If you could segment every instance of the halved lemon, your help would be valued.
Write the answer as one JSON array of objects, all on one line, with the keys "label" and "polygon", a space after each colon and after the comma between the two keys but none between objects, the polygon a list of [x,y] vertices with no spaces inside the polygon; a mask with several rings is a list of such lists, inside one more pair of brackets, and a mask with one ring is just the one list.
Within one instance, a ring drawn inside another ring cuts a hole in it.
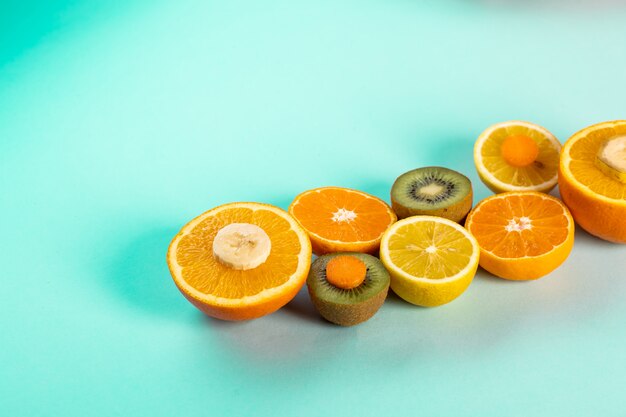
[{"label": "halved lemon", "polygon": [[474,147],[474,159],[476,168],[480,178],[491,190],[497,193],[511,191],[531,191],[548,192],[556,185],[561,145],[554,135],[544,128],[532,123],[521,121],[508,121],[493,125],[484,131],[478,138]]},{"label": "halved lemon", "polygon": [[380,259],[391,274],[391,288],[399,296],[410,303],[422,306],[438,306],[452,301],[465,291],[475,275],[478,266],[480,249],[476,240],[467,230],[458,224],[447,219],[431,216],[414,216],[399,221],[391,226],[383,235],[380,248]]}]

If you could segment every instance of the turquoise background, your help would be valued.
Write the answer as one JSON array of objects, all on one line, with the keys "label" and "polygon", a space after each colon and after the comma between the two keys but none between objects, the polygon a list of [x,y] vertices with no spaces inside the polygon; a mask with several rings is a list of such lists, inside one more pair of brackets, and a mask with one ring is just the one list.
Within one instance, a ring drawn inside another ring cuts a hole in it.
[{"label": "turquoise background", "polygon": [[395,176],[418,166],[440,164],[462,171],[473,180],[477,200],[491,195],[477,178],[472,161],[472,142],[488,125],[513,118],[532,121],[548,127],[561,141],[588,124],[626,115],[626,8],[613,2],[337,0],[299,1],[4,1],[0,4],[0,228],[2,232],[0,310],[0,416],[332,416],[336,415],[513,416],[624,416],[626,376],[626,247],[600,241],[578,229],[572,256],[562,267],[538,282],[505,282],[480,271],[467,292],[451,304],[433,309],[417,308],[391,296],[373,320],[353,328],[338,328],[319,319],[304,290],[280,312],[248,323],[228,323],[206,318],[183,299],[171,281],[164,258],[168,242],[187,220],[220,203],[244,200],[268,202],[286,208],[295,195],[311,186],[336,185],[358,188],[386,199]]}]

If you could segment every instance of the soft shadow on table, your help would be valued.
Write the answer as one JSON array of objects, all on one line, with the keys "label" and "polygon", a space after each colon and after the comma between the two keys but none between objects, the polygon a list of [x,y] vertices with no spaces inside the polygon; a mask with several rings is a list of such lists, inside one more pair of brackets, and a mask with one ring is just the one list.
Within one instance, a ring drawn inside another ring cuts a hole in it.
[{"label": "soft shadow on table", "polygon": [[491,193],[482,183],[479,178],[474,165],[473,152],[474,138],[469,135],[442,136],[433,141],[434,145],[429,145],[428,150],[425,155],[421,151],[415,155],[420,155],[429,161],[429,165],[440,166],[457,171],[468,177],[472,182],[475,202],[491,194]]},{"label": "soft shadow on table", "polygon": [[333,326],[332,324],[323,319],[317,311],[311,300],[305,285],[294,298],[286,305],[282,309],[283,313],[293,316],[294,320],[304,320],[313,325],[326,327]]},{"label": "soft shadow on table", "polygon": [[[474,137],[472,132],[465,133],[459,132],[455,133],[445,132],[439,133],[435,131],[423,133],[415,132],[402,140],[403,160],[414,161],[407,165],[406,163],[394,173],[395,177],[387,179],[383,185],[379,180],[367,185],[388,199],[390,190],[395,178],[406,171],[428,166],[439,166],[457,171],[469,178],[473,184],[474,202],[493,194],[480,180],[474,165],[473,155]],[[424,142],[428,146],[423,146]]]},{"label": "soft shadow on table", "polygon": [[181,316],[191,307],[179,292],[172,280],[166,262],[166,254],[170,241],[178,231],[178,227],[168,227],[164,226],[143,232],[137,235],[129,237],[117,247],[107,271],[105,285],[129,306],[140,310],[151,315],[165,316],[174,319]]},{"label": "soft shadow on table", "polygon": [[[445,0],[437,3],[442,7],[449,8],[453,5],[466,6],[481,10],[508,11],[524,11],[537,12],[537,10],[562,13],[562,12],[575,13],[588,13],[590,10],[594,12],[598,11],[603,12],[614,10],[622,10],[626,8],[623,2],[616,0],[583,0],[575,2],[568,0]],[[419,2],[402,0],[395,3],[406,3],[412,6],[418,5],[426,1]]]},{"label": "soft shadow on table", "polygon": [[[575,233],[575,243],[571,254],[562,264],[549,274],[536,280],[524,281],[512,281],[496,277],[480,267],[471,287],[489,294],[489,302],[498,304],[500,310],[504,313],[511,310],[523,311],[529,320],[549,317],[551,321],[571,322],[577,318],[587,319],[602,312],[609,304],[619,302],[620,295],[626,287],[626,282],[622,280],[620,271],[626,266],[626,260],[623,249],[618,245],[596,238],[577,226]],[[607,272],[601,275],[597,273],[598,263],[605,266],[599,266]]]},{"label": "soft shadow on table", "polygon": [[384,306],[388,305],[389,306],[407,311],[412,311],[424,309],[426,307],[422,307],[411,304],[404,300],[400,297],[390,288],[389,288],[386,300]]},{"label": "soft shadow on table", "polygon": [[[302,288],[293,300],[276,312],[257,319],[239,322],[228,322],[204,316],[198,316],[200,337],[200,343],[207,343],[219,349],[220,354],[230,361],[235,360],[239,363],[245,364],[248,371],[254,373],[274,372],[277,366],[283,369],[297,370],[309,367],[318,360],[327,360],[334,357],[339,357],[354,344],[358,328],[346,328],[334,325],[321,318],[310,301],[306,288]],[[207,363],[212,363],[213,357],[206,356]]]},{"label": "soft shadow on table", "polygon": [[372,178],[368,179],[356,184],[355,188],[359,190],[378,197],[382,199],[390,205],[390,191],[392,186],[395,178],[389,178]]},{"label": "soft shadow on table", "polygon": [[552,11],[583,12],[588,12],[590,8],[593,11],[605,11],[617,9],[625,9],[624,4],[615,0],[586,0],[575,2],[567,0],[476,0],[466,2],[482,8],[524,10],[535,11],[538,9]]},{"label": "soft shadow on table", "polygon": [[[276,312],[270,314],[264,317],[270,317],[285,316],[281,320],[290,315],[290,319],[301,324],[311,325],[323,328],[328,327],[333,325],[322,318],[317,311],[311,301],[305,284],[292,300]],[[228,321],[217,319],[203,315],[202,320],[206,325],[217,328],[229,330],[238,328],[251,327],[247,325],[260,319],[241,321]]]}]

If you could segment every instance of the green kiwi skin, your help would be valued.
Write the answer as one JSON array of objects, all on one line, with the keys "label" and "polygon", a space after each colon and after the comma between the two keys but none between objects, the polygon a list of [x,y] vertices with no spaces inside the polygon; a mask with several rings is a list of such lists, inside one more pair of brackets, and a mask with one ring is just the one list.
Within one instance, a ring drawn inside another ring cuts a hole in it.
[{"label": "green kiwi skin", "polygon": [[[430,209],[420,209],[413,207],[409,207],[403,204],[396,199],[393,191],[394,187],[392,187],[391,198],[392,208],[396,214],[399,220],[416,215],[426,215],[442,217],[458,223],[462,223],[473,206],[473,190],[471,182],[468,179],[469,185],[469,191],[463,199],[455,203],[445,207]],[[441,168],[439,167],[426,167],[429,168]],[[446,169],[448,171],[452,170]]]},{"label": "green kiwi skin", "polygon": [[358,304],[335,304],[320,299],[309,289],[309,294],[314,305],[323,318],[330,322],[338,325],[347,327],[356,325],[366,321],[373,317],[383,304],[387,296],[389,286],[387,288],[368,300]]},{"label": "green kiwi skin", "polygon": [[[352,326],[368,320],[378,311],[384,302],[388,293],[390,282],[390,276],[380,261],[373,256],[361,253],[333,253],[317,258],[311,268],[307,282],[307,287],[311,300],[321,316],[330,322],[342,326]],[[359,286],[353,290],[344,290],[334,287],[327,281],[323,283],[333,290],[322,289],[318,295],[314,288],[319,288],[314,281],[325,280],[325,270],[326,265],[331,258],[341,255],[349,255],[354,256],[366,263],[368,269],[373,266],[378,270],[376,274],[381,281],[374,286],[381,286],[376,292],[370,287],[368,295],[364,298]],[[335,292],[338,294],[336,301],[329,299],[335,296],[328,295]],[[349,291],[355,291],[351,294],[360,292],[360,296],[348,295]],[[347,292],[345,298],[341,295],[343,291]]]}]

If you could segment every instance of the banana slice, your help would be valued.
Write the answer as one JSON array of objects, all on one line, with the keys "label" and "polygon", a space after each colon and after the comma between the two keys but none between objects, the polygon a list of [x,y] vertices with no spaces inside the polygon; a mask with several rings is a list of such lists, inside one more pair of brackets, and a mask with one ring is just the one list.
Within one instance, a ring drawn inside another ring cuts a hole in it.
[{"label": "banana slice", "polygon": [[605,142],[600,148],[597,154],[595,162],[597,168],[598,168],[606,175],[621,182],[626,184],[626,136],[619,136]]},{"label": "banana slice", "polygon": [[255,268],[266,261],[271,251],[271,240],[265,231],[261,228],[255,225],[247,223],[232,223],[219,230],[215,237],[213,244],[213,253],[216,259],[221,263],[231,268],[238,270],[246,270]]}]

